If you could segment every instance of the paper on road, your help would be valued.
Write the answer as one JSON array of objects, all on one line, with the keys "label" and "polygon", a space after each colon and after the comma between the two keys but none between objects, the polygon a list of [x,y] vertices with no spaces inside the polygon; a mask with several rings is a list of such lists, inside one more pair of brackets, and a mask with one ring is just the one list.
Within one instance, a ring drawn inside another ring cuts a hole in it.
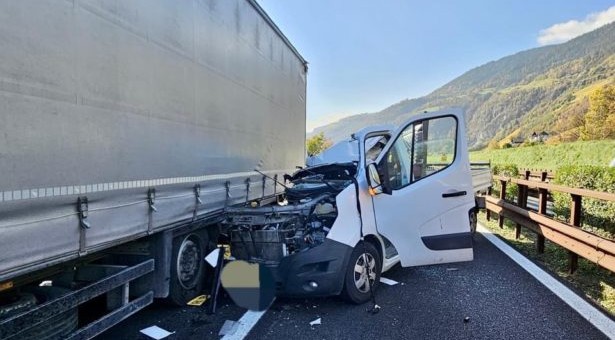
[{"label": "paper on road", "polygon": [[175,332],[170,332],[163,329],[157,326],[153,326],[140,330],[140,332],[156,340],[159,340],[165,338],[170,335],[174,333]]},{"label": "paper on road", "polygon": [[389,285],[395,285],[399,283],[399,282],[386,278],[382,277],[380,277],[380,282]]}]

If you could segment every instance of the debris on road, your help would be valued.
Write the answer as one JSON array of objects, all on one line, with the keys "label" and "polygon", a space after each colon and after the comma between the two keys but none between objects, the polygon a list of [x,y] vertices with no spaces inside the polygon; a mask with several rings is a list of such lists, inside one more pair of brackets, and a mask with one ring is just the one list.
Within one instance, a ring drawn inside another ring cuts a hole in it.
[{"label": "debris on road", "polygon": [[207,295],[202,295],[198,296],[188,302],[187,305],[192,306],[202,306],[203,303],[207,300],[209,296]]},{"label": "debris on road", "polygon": [[470,321],[470,317],[466,316],[464,319],[464,323],[468,323]]},{"label": "debris on road", "polygon": [[381,307],[379,305],[375,304],[374,303],[373,308],[372,308],[366,311],[372,314],[376,314],[380,312]]},{"label": "debris on road", "polygon": [[206,262],[208,262],[211,266],[215,268],[217,265],[218,261],[218,257],[220,253],[220,248],[216,248],[208,254],[205,258]]},{"label": "debris on road", "polygon": [[314,320],[309,323],[311,325],[309,326],[320,325],[321,323],[321,318],[318,318]]},{"label": "debris on road", "polygon": [[219,336],[232,335],[236,332],[239,326],[239,323],[235,321],[230,320],[226,320],[223,325],[218,334]]},{"label": "debris on road", "polygon": [[448,268],[445,270],[450,271],[456,271],[460,270],[456,267],[450,267],[452,268]]},{"label": "debris on road", "polygon": [[399,282],[386,278],[382,277],[380,277],[380,282],[389,285],[395,285],[399,283]]},{"label": "debris on road", "polygon": [[140,330],[140,334],[141,333],[153,339],[158,340],[165,338],[174,333],[175,332],[170,332],[161,328],[157,326],[150,326],[150,327]]}]

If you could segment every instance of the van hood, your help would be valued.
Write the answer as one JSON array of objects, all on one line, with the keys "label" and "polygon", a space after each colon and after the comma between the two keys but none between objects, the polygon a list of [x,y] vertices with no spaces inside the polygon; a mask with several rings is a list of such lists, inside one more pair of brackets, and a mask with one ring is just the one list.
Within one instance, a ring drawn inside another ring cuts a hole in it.
[{"label": "van hood", "polygon": [[351,163],[359,161],[359,152],[358,148],[359,144],[358,140],[353,139],[349,140],[340,141],[317,155],[306,158],[306,165],[309,167],[326,164],[341,163]]}]

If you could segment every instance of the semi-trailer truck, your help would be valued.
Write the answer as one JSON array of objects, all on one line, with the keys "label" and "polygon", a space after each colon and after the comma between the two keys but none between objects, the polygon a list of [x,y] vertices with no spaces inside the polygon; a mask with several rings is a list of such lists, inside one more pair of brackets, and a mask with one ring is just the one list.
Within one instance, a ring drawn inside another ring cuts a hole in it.
[{"label": "semi-trailer truck", "polygon": [[224,208],[251,200],[272,201],[283,191],[275,180],[304,162],[307,63],[255,0],[124,1],[102,0],[46,1],[2,1],[0,13],[0,339],[91,338],[160,298],[182,305],[202,292],[209,276],[203,257],[216,246]]}]

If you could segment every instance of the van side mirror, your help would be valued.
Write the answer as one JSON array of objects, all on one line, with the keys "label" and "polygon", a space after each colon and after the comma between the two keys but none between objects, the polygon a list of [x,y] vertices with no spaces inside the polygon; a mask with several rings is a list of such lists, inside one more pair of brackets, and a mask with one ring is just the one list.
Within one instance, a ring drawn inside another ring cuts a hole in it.
[{"label": "van side mirror", "polygon": [[377,167],[375,163],[368,163],[366,170],[366,174],[369,187],[368,189],[370,194],[373,196],[380,194],[384,192],[383,187]]}]

